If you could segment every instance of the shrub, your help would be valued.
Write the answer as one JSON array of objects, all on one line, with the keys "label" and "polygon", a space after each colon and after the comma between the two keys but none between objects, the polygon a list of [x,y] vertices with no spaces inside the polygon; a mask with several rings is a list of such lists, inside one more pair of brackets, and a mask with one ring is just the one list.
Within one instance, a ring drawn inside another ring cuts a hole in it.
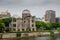
[{"label": "shrub", "polygon": [[21,37],[21,33],[19,32],[17,32],[16,35],[16,37]]},{"label": "shrub", "polygon": [[52,31],[50,31],[50,35],[53,37],[54,36],[54,32]]}]

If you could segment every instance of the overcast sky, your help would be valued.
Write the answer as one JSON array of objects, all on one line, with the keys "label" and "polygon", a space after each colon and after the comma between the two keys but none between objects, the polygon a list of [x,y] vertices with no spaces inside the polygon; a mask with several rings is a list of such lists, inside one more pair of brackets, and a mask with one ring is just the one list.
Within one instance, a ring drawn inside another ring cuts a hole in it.
[{"label": "overcast sky", "polygon": [[0,0],[0,12],[7,10],[12,14],[10,15],[16,15],[21,16],[22,15],[22,11],[25,9],[26,9],[30,10],[31,14],[37,16],[35,17],[40,17],[40,18],[44,16],[45,15],[45,11],[48,10],[52,10],[56,11],[56,16],[59,17],[60,17],[60,13],[59,15],[60,11],[60,0]]}]

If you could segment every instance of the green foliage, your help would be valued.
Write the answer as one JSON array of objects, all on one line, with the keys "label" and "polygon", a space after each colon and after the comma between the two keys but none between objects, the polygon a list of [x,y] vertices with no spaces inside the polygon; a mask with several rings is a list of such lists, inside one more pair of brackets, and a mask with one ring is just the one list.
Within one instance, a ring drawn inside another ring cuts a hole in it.
[{"label": "green foliage", "polygon": [[54,37],[54,32],[50,30],[50,33],[51,37]]},{"label": "green foliage", "polygon": [[52,28],[56,28],[54,29],[60,28],[60,23],[50,23],[52,24]]},{"label": "green foliage", "polygon": [[36,21],[36,27],[39,28],[40,28],[40,21]]},{"label": "green foliage", "polygon": [[4,22],[3,19],[0,19],[0,23],[3,23]]},{"label": "green foliage", "polygon": [[[5,27],[9,27],[10,22],[11,24],[12,18],[6,18],[4,19],[3,19],[5,26]],[[6,28],[5,31],[8,32],[9,32],[9,28]]]},{"label": "green foliage", "polygon": [[50,30],[45,30],[42,32],[50,32]]},{"label": "green foliage", "polygon": [[[3,31],[3,29],[10,26],[8,25],[11,23],[12,19],[11,17],[9,18],[0,19],[0,31],[4,32]],[[8,28],[4,30],[7,32],[9,32],[9,28]],[[16,21],[15,17],[14,19],[13,17],[13,21]]]},{"label": "green foliage", "polygon": [[45,29],[46,27],[47,31],[49,29],[50,30],[52,26],[51,23],[46,23]]},{"label": "green foliage", "polygon": [[20,37],[21,35],[20,31],[19,33],[18,31],[16,34],[16,37]]},{"label": "green foliage", "polygon": [[60,31],[60,28],[57,28],[58,31]]},{"label": "green foliage", "polygon": [[51,28],[52,27],[51,23],[45,23],[41,21],[36,21],[36,26],[38,30],[40,27],[47,29],[47,30]]},{"label": "green foliage", "polygon": [[47,30],[55,29],[60,28],[60,23],[45,23],[41,21],[36,21],[35,25],[36,23],[36,28],[39,29],[41,27],[46,29]]},{"label": "green foliage", "polygon": [[60,36],[60,28],[57,28],[57,29],[59,33],[59,38]]},{"label": "green foliage", "polygon": [[43,27],[47,25],[43,22],[41,21],[37,21],[35,22],[36,24],[37,29],[40,29],[38,28]]},{"label": "green foliage", "polygon": [[5,27],[5,24],[4,23],[0,23],[0,33],[4,31]]},{"label": "green foliage", "polygon": [[[0,32],[6,31],[5,30],[5,28],[10,26],[9,25],[9,24],[12,20],[12,18],[6,18],[4,19],[0,19]],[[8,30],[8,29],[7,28],[7,30]]]},{"label": "green foliage", "polygon": [[3,20],[5,24],[5,26],[9,26],[9,24],[12,20],[12,18],[7,18],[3,19]]},{"label": "green foliage", "polygon": [[4,31],[5,27],[4,21],[1,19],[0,20],[0,33]]}]

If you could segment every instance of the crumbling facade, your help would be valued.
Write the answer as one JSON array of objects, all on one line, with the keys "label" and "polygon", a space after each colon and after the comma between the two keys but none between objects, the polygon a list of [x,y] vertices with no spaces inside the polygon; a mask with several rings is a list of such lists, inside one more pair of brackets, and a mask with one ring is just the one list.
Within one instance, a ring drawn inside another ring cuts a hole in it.
[{"label": "crumbling facade", "polygon": [[29,10],[25,9],[26,10],[23,10],[22,14],[22,18],[16,18],[16,20],[11,22],[10,26],[10,30],[13,31],[36,31],[35,22],[35,16],[33,16],[31,15]]}]

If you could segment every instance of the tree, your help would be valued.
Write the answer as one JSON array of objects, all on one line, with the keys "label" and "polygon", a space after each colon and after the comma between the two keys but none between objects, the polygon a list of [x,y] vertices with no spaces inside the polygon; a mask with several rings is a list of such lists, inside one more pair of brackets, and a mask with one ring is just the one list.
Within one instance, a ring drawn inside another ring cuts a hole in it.
[{"label": "tree", "polygon": [[46,27],[45,25],[46,29],[50,30],[52,28],[51,23],[46,23]]},{"label": "tree", "polygon": [[0,19],[0,33],[4,31],[5,27],[5,25],[2,19]]},{"label": "tree", "polygon": [[60,28],[60,23],[57,23],[57,27]]},{"label": "tree", "polygon": [[9,32],[9,24],[11,23],[12,19],[13,18],[7,18],[3,19],[3,20],[6,27],[5,31],[8,32]]},{"label": "tree", "polygon": [[0,33],[3,32],[4,32],[5,26],[5,24],[4,23],[0,23]]},{"label": "tree", "polygon": [[[12,19],[13,18],[3,18],[5,19],[0,19],[0,32],[3,32],[5,30],[7,33],[9,30],[9,24],[11,23]],[[4,29],[4,30],[3,31],[3,29]]]},{"label": "tree", "polygon": [[36,26],[37,29],[44,28],[46,25],[47,24],[41,21],[37,21],[35,22]]},{"label": "tree", "polygon": [[10,22],[11,24],[12,18],[6,18],[2,20],[4,21],[6,27],[9,27]]},{"label": "tree", "polygon": [[52,28],[52,27],[51,23],[45,23],[41,21],[36,21],[36,27],[37,29],[42,28],[48,30]]},{"label": "tree", "polygon": [[41,25],[40,22],[41,21],[37,21],[35,22],[36,24],[36,28],[39,29]]},{"label": "tree", "polygon": [[58,29],[56,28],[60,27],[60,23],[52,23],[52,28]]}]

